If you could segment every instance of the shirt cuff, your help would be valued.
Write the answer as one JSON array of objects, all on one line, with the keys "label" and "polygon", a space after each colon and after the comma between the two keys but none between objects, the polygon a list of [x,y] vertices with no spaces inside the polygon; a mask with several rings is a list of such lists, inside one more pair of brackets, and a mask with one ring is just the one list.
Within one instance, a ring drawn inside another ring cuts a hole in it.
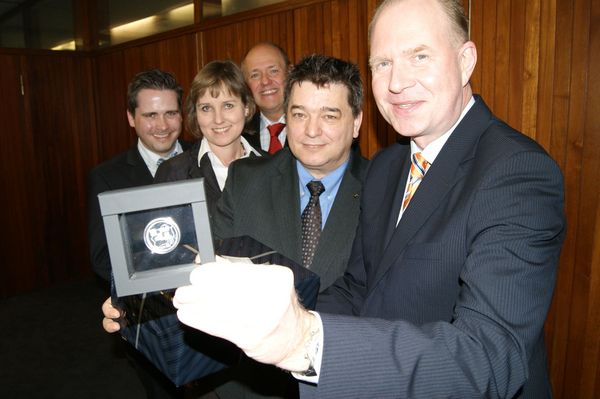
[{"label": "shirt cuff", "polygon": [[315,374],[309,376],[299,373],[292,372],[293,377],[301,381],[317,384],[319,380],[320,370],[322,362],[323,347],[324,343],[323,324],[320,316],[317,312],[309,311],[311,313],[316,317],[317,323],[317,328],[307,345],[307,355],[310,361],[310,365],[314,370]]}]

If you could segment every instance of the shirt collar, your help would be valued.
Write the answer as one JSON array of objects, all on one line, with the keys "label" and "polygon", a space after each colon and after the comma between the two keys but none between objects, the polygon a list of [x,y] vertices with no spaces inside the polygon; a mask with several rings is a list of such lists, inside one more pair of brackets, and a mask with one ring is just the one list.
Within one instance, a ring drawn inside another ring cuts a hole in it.
[{"label": "shirt collar", "polygon": [[410,141],[411,149],[411,155],[417,152],[421,152],[422,156],[427,160],[430,165],[433,163],[443,147],[457,126],[462,120],[466,114],[472,107],[475,103],[475,99],[472,95],[471,97],[458,119],[452,127],[445,133],[427,145],[425,149],[421,149],[413,140]]},{"label": "shirt collar", "polygon": [[260,122],[261,130],[266,128],[270,125],[276,123],[281,123],[285,124],[286,122],[285,117],[285,113],[276,121],[272,121],[265,116],[264,116],[261,111],[260,116]]},{"label": "shirt collar", "polygon": [[168,159],[174,156],[183,152],[181,145],[177,139],[175,142],[175,144],[171,152],[165,157],[161,156],[147,148],[138,137],[137,146],[138,151],[147,167],[150,171],[153,177],[156,171],[158,160],[162,158]]},{"label": "shirt collar", "polygon": [[322,182],[325,188],[325,193],[340,182],[343,176],[350,159],[348,159],[336,169],[329,173],[321,179],[315,179],[310,173],[300,162],[301,161],[296,160],[297,169],[299,178],[299,184],[303,190],[310,181],[317,180]]},{"label": "shirt collar", "polygon": [[[241,143],[244,150],[244,155],[240,158],[245,158],[250,156],[251,153],[257,156],[261,156],[259,152],[252,147],[246,139],[242,136],[240,136]],[[206,138],[202,138],[198,155],[197,161],[199,166],[202,158],[206,153],[214,153],[211,148]],[[214,159],[222,165],[219,159],[215,155]]]}]

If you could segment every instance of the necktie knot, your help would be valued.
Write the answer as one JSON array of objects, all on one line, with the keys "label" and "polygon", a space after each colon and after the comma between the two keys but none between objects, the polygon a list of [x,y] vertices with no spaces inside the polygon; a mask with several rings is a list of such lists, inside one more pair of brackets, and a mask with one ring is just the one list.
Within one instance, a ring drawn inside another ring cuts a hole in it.
[{"label": "necktie knot", "polygon": [[157,160],[156,165],[158,167],[165,161],[176,156],[179,153],[176,151],[174,151],[166,157],[162,157]]},{"label": "necktie knot", "polygon": [[321,181],[311,181],[306,185],[311,195],[311,198],[316,197],[318,198],[325,190],[325,188]]},{"label": "necktie knot", "polygon": [[[415,176],[419,178],[423,178],[429,166],[428,161],[423,157],[421,152],[415,152],[412,156],[411,177]],[[415,169],[413,174],[413,164]]]},{"label": "necktie knot", "polygon": [[268,126],[267,127],[271,137],[277,137],[281,132],[285,126],[285,124],[283,123],[275,123]]},{"label": "necktie knot", "polygon": [[402,213],[405,210],[417,189],[427,170],[429,166],[429,162],[423,157],[421,152],[417,152],[412,155],[411,160],[411,165],[409,179],[403,200],[401,209]]},{"label": "necktie knot", "polygon": [[268,151],[269,154],[273,154],[282,149],[281,143],[278,137],[279,135],[285,127],[285,123],[275,123],[267,126],[270,135],[270,139]]}]

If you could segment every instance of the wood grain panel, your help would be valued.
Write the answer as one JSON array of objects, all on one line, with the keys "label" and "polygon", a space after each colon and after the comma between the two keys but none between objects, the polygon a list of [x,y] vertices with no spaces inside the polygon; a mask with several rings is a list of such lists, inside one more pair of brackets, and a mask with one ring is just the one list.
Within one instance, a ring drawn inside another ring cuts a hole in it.
[{"label": "wood grain panel", "polygon": [[[594,244],[593,235],[595,224],[595,212],[598,199],[598,170],[597,166],[598,154],[598,132],[585,129],[586,112],[593,112],[593,109],[586,109],[586,96],[588,75],[590,24],[590,12],[591,0],[575,0],[573,8],[573,28],[571,35],[574,43],[571,62],[570,88],[568,124],[568,151],[565,172],[568,190],[567,195],[568,207],[571,220],[575,219],[575,225],[571,228],[575,233],[574,257],[573,268],[573,282],[565,367],[564,379],[562,395],[572,394],[574,389],[580,385],[582,372],[582,361],[587,355],[585,346],[584,331],[588,322],[587,315],[591,290],[589,278],[591,263],[591,251]],[[600,242],[597,236],[595,243]]]},{"label": "wood grain panel", "polygon": [[[591,197],[590,205],[592,210],[595,200],[595,225],[592,236],[594,240],[590,240],[591,250],[590,268],[585,271],[589,286],[589,294],[585,325],[585,331],[583,335],[583,356],[581,356],[581,369],[573,372],[580,372],[577,382],[568,379],[565,384],[570,391],[575,387],[579,387],[578,396],[582,398],[596,398],[600,396],[600,203],[598,185],[600,174],[600,157],[597,150],[600,143],[600,98],[598,94],[600,87],[600,32],[598,28],[600,19],[600,2],[595,1],[590,3],[589,22],[589,58],[585,69],[588,76],[585,105],[586,111],[584,149],[584,160],[589,166],[589,171],[584,171],[584,191],[583,195]],[[585,217],[585,211],[581,214]],[[564,392],[569,392],[566,388]]]},{"label": "wood grain panel", "polygon": [[[564,387],[564,377],[569,338],[571,330],[569,322],[572,308],[571,304],[573,289],[573,273],[576,251],[577,210],[579,178],[579,172],[573,170],[569,173],[567,166],[574,154],[567,150],[569,146],[568,128],[570,101],[570,85],[572,49],[573,15],[573,3],[560,1],[556,3],[556,32],[561,32],[555,39],[556,53],[561,57],[556,57],[555,68],[552,110],[552,132],[562,132],[562,140],[561,156],[558,160],[565,174],[566,202],[566,216],[568,223],[567,235],[563,248],[553,304],[546,325],[547,348],[549,348],[549,363],[550,375],[556,397],[563,397]],[[581,161],[575,161],[574,165]]]},{"label": "wood grain panel", "polygon": [[40,213],[36,197],[41,194],[35,182],[40,180],[35,163],[35,156],[32,143],[34,139],[27,127],[27,120],[24,116],[24,97],[21,91],[21,77],[23,72],[21,66],[21,57],[17,55],[0,55],[0,85],[3,91],[3,96],[6,100],[0,108],[0,119],[2,120],[3,132],[0,136],[0,182],[3,193],[0,197],[0,207],[3,211],[4,228],[0,234],[4,249],[1,256],[3,278],[0,284],[0,298],[31,290],[48,284],[47,269],[38,267],[44,260],[39,256],[38,247],[42,241],[40,232],[36,225],[36,221]]},{"label": "wood grain panel", "polygon": [[98,164],[112,157],[128,148],[135,141],[135,134],[129,127],[126,115],[127,104],[126,97],[127,85],[131,77],[124,74],[124,57],[123,52],[104,54],[95,58],[94,90],[95,106],[98,115],[97,124],[99,133],[95,138],[96,146],[98,150],[95,156],[95,164]]},{"label": "wood grain panel", "polygon": [[38,206],[32,207],[36,220],[28,227],[37,233],[33,247],[42,259],[38,265],[40,273],[46,273],[50,284],[76,280],[91,274],[88,263],[86,229],[84,220],[85,206],[85,170],[91,166],[89,151],[91,138],[95,129],[91,93],[91,63],[90,59],[69,55],[54,54],[46,56],[28,56],[24,70],[26,74],[26,104],[32,136],[34,175],[27,180],[33,183],[38,192],[33,199]]},{"label": "wood grain panel", "polygon": [[[201,64],[203,65],[212,60],[221,59],[230,59],[239,63],[247,51],[255,44],[264,41],[270,41],[286,49],[291,60],[295,62],[295,53],[292,45],[294,41],[293,13],[289,11],[284,11],[279,14],[262,16],[255,19],[246,19],[233,22],[229,25],[219,25],[202,31],[202,41],[198,50],[201,51]],[[232,44],[225,47],[224,43]]]},{"label": "wood grain panel", "polygon": [[523,84],[523,95],[521,104],[517,104],[521,118],[520,128],[523,133],[537,140],[540,144],[544,145],[537,136],[537,123],[538,95],[540,52],[540,0],[532,0],[525,2],[524,37],[524,41],[523,72],[522,76]]}]

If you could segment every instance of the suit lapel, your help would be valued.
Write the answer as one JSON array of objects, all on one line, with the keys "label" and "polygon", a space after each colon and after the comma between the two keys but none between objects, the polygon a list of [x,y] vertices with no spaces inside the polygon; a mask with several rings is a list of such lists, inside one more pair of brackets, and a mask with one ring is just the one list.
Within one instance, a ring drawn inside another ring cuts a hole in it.
[{"label": "suit lapel", "polygon": [[353,174],[354,166],[359,169],[360,159],[353,157],[350,164],[345,172],[321,237],[310,269],[319,275],[323,275],[327,274],[332,265],[336,263],[339,257],[341,248],[347,246],[348,242],[352,242],[355,234],[356,226],[356,216],[360,211],[360,195],[362,186],[360,177]]},{"label": "suit lapel", "polygon": [[384,246],[388,244],[396,228],[396,223],[400,210],[404,194],[404,190],[410,165],[410,145],[402,145],[398,155],[395,160],[390,166],[390,172],[387,181],[385,197],[392,201],[384,205],[383,209],[387,209],[391,210],[388,214],[384,214],[382,222],[387,226],[383,242]]},{"label": "suit lapel", "polygon": [[153,183],[153,177],[140,154],[137,148],[137,143],[130,148],[127,154],[127,164],[131,167],[128,172],[130,181],[142,183],[142,185],[148,185]]},{"label": "suit lapel", "polygon": [[[401,255],[410,239],[415,235],[439,205],[445,201],[446,197],[453,186],[465,176],[467,170],[463,164],[473,158],[477,142],[491,122],[491,113],[480,98],[476,97],[477,102],[467,114],[452,134],[427,172],[400,221],[383,253],[373,281],[373,287]],[[404,184],[400,184],[403,189],[399,188],[395,191],[403,191]],[[408,174],[408,169],[404,168],[404,174]],[[402,180],[406,183],[406,175]]]},{"label": "suit lapel", "polygon": [[273,208],[273,217],[280,221],[277,225],[279,230],[276,234],[278,234],[278,240],[285,249],[280,252],[295,255],[289,257],[297,261],[301,259],[301,243],[299,238],[301,234],[300,209],[299,198],[298,177],[295,163],[295,159],[288,150],[281,150],[286,152],[277,155],[279,164],[273,177],[273,181],[271,185],[271,193]]},{"label": "suit lapel", "polygon": [[194,166],[197,161],[197,153],[194,154],[194,163],[192,163],[193,167],[191,167],[189,172],[190,178],[204,178],[204,185],[207,198],[209,198],[212,203],[216,203],[221,194],[221,191],[209,157],[207,152],[200,160],[200,168]]},{"label": "suit lapel", "polygon": [[248,141],[251,146],[257,150],[261,150],[260,139],[260,113],[258,110],[253,116],[253,117],[245,126],[243,134],[244,138]]}]

